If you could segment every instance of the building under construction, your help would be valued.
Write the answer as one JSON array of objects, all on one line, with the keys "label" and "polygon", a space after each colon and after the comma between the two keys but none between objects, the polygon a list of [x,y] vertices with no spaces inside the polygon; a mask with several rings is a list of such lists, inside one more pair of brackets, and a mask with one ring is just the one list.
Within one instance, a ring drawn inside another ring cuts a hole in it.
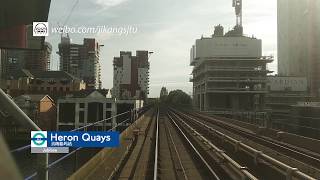
[{"label": "building under construction", "polygon": [[191,60],[190,65],[194,66],[192,73],[193,91],[193,96],[194,106],[201,111],[209,111],[218,114],[233,114],[248,112],[259,112],[264,111],[265,100],[265,96],[268,92],[266,87],[267,79],[267,74],[271,72],[267,68],[267,63],[273,62],[273,57],[262,56],[262,41],[253,37],[248,37],[243,35],[242,18],[242,0],[234,0],[233,4],[236,10],[237,20],[237,25],[230,31],[224,34],[224,28],[220,25],[216,26],[212,37],[197,39],[194,46],[191,49]]},{"label": "building under construction", "polygon": [[78,44],[72,43],[70,38],[68,34],[61,36],[61,41],[58,46],[60,51],[58,53],[60,57],[60,70],[67,72],[78,78],[83,80],[86,84],[86,89],[102,89],[101,74],[100,51],[102,45],[98,43],[96,39],[92,38],[84,38],[83,44]]}]

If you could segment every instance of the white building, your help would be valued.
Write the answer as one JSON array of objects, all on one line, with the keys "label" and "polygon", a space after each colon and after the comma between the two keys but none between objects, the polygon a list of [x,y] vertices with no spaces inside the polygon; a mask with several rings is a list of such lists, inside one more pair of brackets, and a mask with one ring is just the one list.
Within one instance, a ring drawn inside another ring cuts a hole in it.
[{"label": "white building", "polygon": [[[121,113],[129,111],[133,109],[142,108],[144,102],[135,100],[116,100],[112,98],[108,98],[108,91],[104,90],[87,90],[85,91],[80,91],[70,96],[63,98],[58,99],[57,104],[57,130],[71,130],[77,128],[106,119]],[[120,117],[113,118],[103,123],[96,124],[96,125],[89,128],[88,130],[106,130],[111,128],[115,126],[130,117],[130,112]],[[122,126],[128,125],[127,123]]]}]

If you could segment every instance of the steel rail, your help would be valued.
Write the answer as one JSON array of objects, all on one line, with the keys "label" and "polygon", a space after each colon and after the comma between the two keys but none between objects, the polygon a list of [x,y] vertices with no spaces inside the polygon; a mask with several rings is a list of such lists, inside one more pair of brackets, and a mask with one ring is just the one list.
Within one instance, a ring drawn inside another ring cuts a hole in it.
[{"label": "steel rail", "polygon": [[208,162],[207,162],[196,148],[188,138],[186,135],[178,125],[173,119],[171,115],[169,113],[168,116],[170,120],[171,120],[180,132],[181,134],[192,148],[208,169],[213,176],[214,176],[216,180],[220,180],[219,176],[216,173],[211,167]]},{"label": "steel rail", "polygon": [[[285,144],[277,143],[276,141],[268,139],[254,135],[234,126],[229,125],[224,122],[215,118],[212,119],[215,120],[217,126],[224,128],[228,127],[226,128],[229,130],[231,129],[240,135],[250,139],[252,138],[254,139],[260,144],[277,150],[282,149],[283,153],[284,154],[288,156],[296,156],[298,161],[306,162],[306,158],[307,160],[308,158],[307,163],[316,167],[320,166],[320,160],[318,156],[316,157],[310,154],[306,154],[306,153],[298,149],[293,146],[283,145]],[[197,116],[191,114],[192,116],[197,117],[201,116],[202,117],[206,117],[202,115],[197,113]],[[213,124],[212,120],[210,123]]]},{"label": "steel rail", "polygon": [[258,162],[258,158],[260,158],[265,161],[271,163],[271,164],[276,166],[286,173],[287,178],[291,178],[288,176],[292,176],[296,175],[298,178],[302,178],[308,180],[316,180],[315,178],[308,175],[300,171],[296,168],[290,166],[265,154],[261,151],[259,151],[252,147],[243,143],[243,142],[237,140],[203,123],[183,113],[175,111],[176,110],[170,109],[176,113],[180,114],[185,117],[210,130],[221,137],[226,139],[238,147],[242,147],[245,152],[251,152],[251,153],[256,155],[255,160],[257,162]]},{"label": "steel rail", "polygon": [[169,134],[169,138],[173,146],[175,152],[179,161],[179,164],[182,170],[183,175],[185,180],[188,180],[188,178],[186,174],[186,171],[182,163],[182,161],[178,151],[175,143],[173,139],[172,134],[167,124],[165,123],[164,125],[167,130],[168,134]]},{"label": "steel rail", "polygon": [[[241,174],[243,175],[247,178],[243,178],[245,179],[248,178],[252,180],[259,180],[247,170],[247,168],[242,166],[235,161],[231,158],[222,150],[217,147],[193,128],[179,117],[175,115],[175,117],[179,119],[181,123],[182,123],[188,128],[195,134],[199,137],[205,142],[213,149],[215,150],[213,151],[217,153],[221,156],[234,168],[243,173]],[[185,136],[188,141],[189,141],[186,136]]]},{"label": "steel rail", "polygon": [[156,134],[155,141],[156,139],[155,144],[155,149],[154,164],[154,168],[153,177],[154,175],[153,179],[156,180],[157,180],[158,170],[158,157],[159,149],[158,149],[159,144],[158,140],[159,142],[159,113],[160,109],[158,107],[158,111],[156,119]]}]

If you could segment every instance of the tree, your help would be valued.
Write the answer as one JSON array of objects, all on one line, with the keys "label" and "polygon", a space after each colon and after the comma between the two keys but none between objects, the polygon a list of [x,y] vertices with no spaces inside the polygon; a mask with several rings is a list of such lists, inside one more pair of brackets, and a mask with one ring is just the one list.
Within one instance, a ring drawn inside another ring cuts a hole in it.
[{"label": "tree", "polygon": [[181,90],[175,90],[170,92],[167,98],[167,103],[171,105],[180,106],[188,106],[188,107],[192,106],[192,100],[190,96],[186,93]]}]

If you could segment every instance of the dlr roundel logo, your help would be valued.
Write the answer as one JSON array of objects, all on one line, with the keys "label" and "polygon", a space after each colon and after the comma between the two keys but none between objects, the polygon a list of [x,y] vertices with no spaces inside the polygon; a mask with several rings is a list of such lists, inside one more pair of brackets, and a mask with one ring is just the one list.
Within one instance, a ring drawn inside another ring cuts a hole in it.
[{"label": "dlr roundel logo", "polygon": [[31,147],[47,147],[47,131],[31,131]]}]

